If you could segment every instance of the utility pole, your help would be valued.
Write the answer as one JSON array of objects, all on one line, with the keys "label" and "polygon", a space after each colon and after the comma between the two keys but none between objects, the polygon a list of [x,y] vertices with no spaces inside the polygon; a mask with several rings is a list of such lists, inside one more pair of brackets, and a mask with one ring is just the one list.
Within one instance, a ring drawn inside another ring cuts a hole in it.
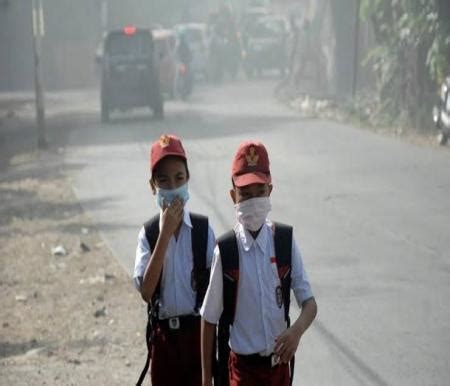
[{"label": "utility pole", "polygon": [[36,111],[37,137],[38,148],[43,149],[47,147],[45,114],[45,109],[43,88],[42,79],[41,51],[42,43],[42,39],[45,33],[44,28],[44,22],[42,0],[32,0],[32,14],[33,36],[33,45],[34,67],[35,99]]},{"label": "utility pole", "polygon": [[358,78],[359,60],[359,41],[360,19],[359,15],[360,13],[360,0],[356,0],[355,12],[354,39],[353,69],[352,90],[352,97],[354,101],[356,94],[357,82]]}]

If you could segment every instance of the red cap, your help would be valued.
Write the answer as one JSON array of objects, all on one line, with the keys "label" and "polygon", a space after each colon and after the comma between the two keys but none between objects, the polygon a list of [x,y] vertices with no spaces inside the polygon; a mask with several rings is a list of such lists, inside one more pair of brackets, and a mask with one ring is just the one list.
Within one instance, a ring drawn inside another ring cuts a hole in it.
[{"label": "red cap", "polygon": [[232,178],[235,186],[240,187],[256,183],[261,183],[263,184],[271,182],[271,178],[269,166],[269,160],[267,151],[265,147],[261,142],[253,141],[245,141],[240,144],[233,161],[232,168]]},{"label": "red cap", "polygon": [[162,135],[158,140],[153,143],[151,147],[150,158],[150,165],[152,173],[159,160],[160,161],[167,156],[178,156],[186,160],[186,154],[182,145],[181,140],[177,136],[173,135]]}]

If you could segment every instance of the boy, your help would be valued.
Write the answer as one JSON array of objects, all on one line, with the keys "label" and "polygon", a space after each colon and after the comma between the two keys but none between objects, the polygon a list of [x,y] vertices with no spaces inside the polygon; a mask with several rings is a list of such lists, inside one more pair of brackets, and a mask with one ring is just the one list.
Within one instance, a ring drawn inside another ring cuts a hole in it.
[{"label": "boy", "polygon": [[[230,270],[222,269],[228,265],[234,254],[222,255],[224,238],[222,238],[215,250],[210,282],[201,310],[202,320],[202,374],[204,386],[212,384],[212,365],[211,354],[213,350],[216,325],[222,321],[226,310],[231,326],[229,330],[229,382],[231,386],[259,386],[263,385],[286,386],[290,383],[289,361],[293,358],[301,337],[313,321],[318,311],[303,264],[298,247],[294,239],[288,237],[289,245],[281,245],[287,253],[290,257],[287,268],[280,270],[279,262],[284,256],[274,254],[280,246],[276,244],[276,228],[279,226],[266,219],[271,208],[270,199],[272,188],[268,154],[262,142],[246,141],[240,145],[234,158],[232,168],[232,187],[230,194],[235,206],[237,223],[231,236],[235,241],[238,258],[238,267]],[[289,301],[289,289],[293,290],[298,304],[301,308],[300,315],[290,328],[287,324],[286,305]],[[237,283],[231,302],[229,294],[225,294],[225,287],[229,287],[230,281]],[[284,278],[289,277],[287,295],[283,292]],[[228,384],[227,380],[222,379],[220,384]],[[234,315],[229,319],[230,309]],[[221,339],[219,330],[219,349]]]},{"label": "boy", "polygon": [[[151,380],[153,386],[174,386],[185,385],[198,386],[201,382],[200,331],[200,317],[198,313],[208,282],[215,241],[215,237],[206,217],[189,212],[185,206],[189,196],[188,189],[189,173],[186,154],[179,138],[173,135],[164,135],[152,144],[150,159],[151,174],[150,187],[156,198],[159,214],[145,224],[139,233],[134,275],[135,284],[145,301],[151,305],[151,334],[147,337],[150,342],[149,351],[151,358]],[[142,383],[148,367],[149,358],[138,383]]]}]

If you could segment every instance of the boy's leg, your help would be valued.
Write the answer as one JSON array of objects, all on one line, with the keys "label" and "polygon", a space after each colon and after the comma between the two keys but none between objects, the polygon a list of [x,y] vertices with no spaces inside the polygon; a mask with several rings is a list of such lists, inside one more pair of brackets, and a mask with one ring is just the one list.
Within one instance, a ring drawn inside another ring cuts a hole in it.
[{"label": "boy's leg", "polygon": [[229,380],[230,386],[261,386],[259,379],[258,368],[252,368],[251,366],[247,366],[242,360],[239,360],[238,356],[233,352],[231,350],[229,358]]},{"label": "boy's leg", "polygon": [[180,344],[181,358],[182,362],[180,372],[183,374],[182,385],[187,386],[198,386],[202,384],[201,361],[200,320],[200,317],[192,324],[192,328],[188,328],[181,333],[179,344]]},{"label": "boy's leg", "polygon": [[179,375],[181,371],[179,364],[179,354],[177,349],[177,345],[173,338],[167,330],[157,326],[155,330],[154,344],[153,344],[151,364],[151,380],[152,386],[179,386]]},{"label": "boy's leg", "polygon": [[230,386],[259,386],[263,385],[272,386],[289,386],[290,379],[289,374],[289,368],[288,364],[280,364],[272,368],[272,367],[248,365],[235,354],[231,351],[229,361],[229,372]]},{"label": "boy's leg", "polygon": [[289,365],[287,364],[280,364],[271,369],[270,380],[270,382],[266,384],[268,385],[273,386],[289,386],[290,381],[289,370]]}]

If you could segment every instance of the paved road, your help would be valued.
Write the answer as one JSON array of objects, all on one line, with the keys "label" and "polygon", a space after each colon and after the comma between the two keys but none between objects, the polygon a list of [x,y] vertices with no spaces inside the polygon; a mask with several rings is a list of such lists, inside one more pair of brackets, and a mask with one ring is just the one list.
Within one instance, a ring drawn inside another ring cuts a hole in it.
[{"label": "paved road", "polygon": [[91,116],[72,132],[67,149],[66,169],[72,177],[75,191],[119,260],[128,271],[132,270],[137,233],[141,224],[155,212],[155,204],[147,185],[149,143],[164,132],[172,132],[182,137],[189,156],[191,177],[189,208],[209,214],[217,235],[229,228],[234,220],[233,206],[229,197],[231,158],[240,141],[249,138],[260,139],[267,145],[271,160],[274,186],[272,218],[294,225],[319,306],[319,317],[302,341],[297,357],[295,385],[440,385],[450,385],[450,153],[448,148],[421,147],[336,123],[298,119],[295,114],[272,100],[273,83],[268,81],[202,89],[188,102],[171,102],[167,104],[167,120],[155,123],[146,113],[121,115],[111,125],[103,126],[97,122],[98,103],[89,95],[80,99]]}]

